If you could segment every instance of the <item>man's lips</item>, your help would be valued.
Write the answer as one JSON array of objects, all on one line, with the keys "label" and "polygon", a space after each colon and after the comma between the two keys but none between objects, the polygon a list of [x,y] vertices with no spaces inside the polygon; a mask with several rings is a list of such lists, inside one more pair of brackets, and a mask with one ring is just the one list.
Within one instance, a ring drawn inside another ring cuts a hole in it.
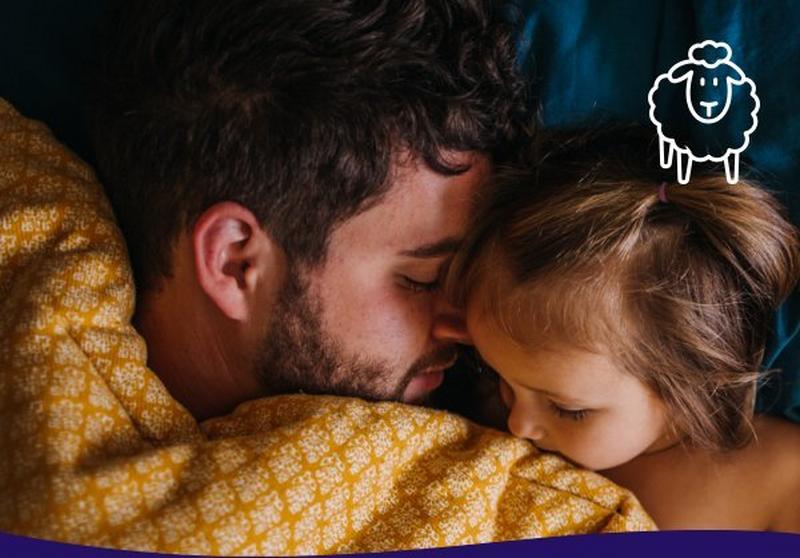
[{"label": "man's lips", "polygon": [[453,366],[457,359],[457,355],[454,355],[445,362],[436,365],[430,366],[419,372],[414,376],[437,373],[442,372],[447,369]]},{"label": "man's lips", "polygon": [[402,399],[407,402],[417,401],[440,386],[444,379],[444,371],[455,363],[457,357],[453,356],[448,362],[427,368],[414,375],[404,391]]}]

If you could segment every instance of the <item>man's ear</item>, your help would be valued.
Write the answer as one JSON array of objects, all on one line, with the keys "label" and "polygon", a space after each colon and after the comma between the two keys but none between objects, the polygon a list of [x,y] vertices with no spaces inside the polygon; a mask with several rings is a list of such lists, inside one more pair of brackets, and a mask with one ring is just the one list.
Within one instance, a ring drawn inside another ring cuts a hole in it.
[{"label": "man's ear", "polygon": [[251,319],[253,312],[263,312],[259,302],[269,293],[276,292],[282,282],[285,269],[285,259],[279,246],[262,228],[252,212],[243,206],[233,202],[220,202],[208,208],[195,223],[192,234],[192,242],[196,275],[199,285],[225,316],[235,321],[247,321]]}]

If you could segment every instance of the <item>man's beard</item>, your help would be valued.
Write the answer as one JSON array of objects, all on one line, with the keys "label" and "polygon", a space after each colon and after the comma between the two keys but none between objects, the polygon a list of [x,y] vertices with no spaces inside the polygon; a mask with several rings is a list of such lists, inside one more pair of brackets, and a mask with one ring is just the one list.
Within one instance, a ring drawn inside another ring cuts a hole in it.
[{"label": "man's beard", "polygon": [[383,363],[364,357],[346,356],[341,345],[324,330],[322,324],[322,301],[313,295],[298,270],[289,267],[286,283],[278,297],[269,332],[264,341],[256,371],[268,394],[304,393],[359,397],[366,399],[400,401],[407,386],[416,375],[429,368],[452,362],[456,353],[455,347],[444,347],[421,357],[402,374]]}]

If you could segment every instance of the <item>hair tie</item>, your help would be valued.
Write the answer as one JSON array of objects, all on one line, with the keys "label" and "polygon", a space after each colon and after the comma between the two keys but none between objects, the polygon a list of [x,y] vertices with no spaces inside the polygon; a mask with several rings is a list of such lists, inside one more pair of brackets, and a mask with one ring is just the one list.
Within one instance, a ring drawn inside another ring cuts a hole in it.
[{"label": "hair tie", "polygon": [[668,203],[668,200],[666,192],[667,182],[663,182],[658,186],[657,190],[658,192],[658,199],[660,202],[665,204]]}]

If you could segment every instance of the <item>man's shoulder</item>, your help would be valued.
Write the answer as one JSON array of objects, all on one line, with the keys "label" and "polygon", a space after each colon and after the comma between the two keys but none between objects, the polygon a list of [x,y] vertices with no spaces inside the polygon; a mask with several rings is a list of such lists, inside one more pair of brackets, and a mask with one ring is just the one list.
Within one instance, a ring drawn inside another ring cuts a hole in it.
[{"label": "man's shoulder", "polygon": [[[93,254],[102,254],[101,259],[113,260],[123,268],[127,260],[123,241],[116,226],[111,207],[92,169],[58,141],[44,124],[24,117],[7,102],[0,99],[0,252],[0,290],[6,303],[11,295],[8,289],[17,285],[16,296],[29,297],[36,285],[46,286],[45,269],[64,278],[71,277],[70,271],[79,260],[88,261]],[[38,276],[30,276],[31,265],[47,260],[48,267],[37,266]],[[20,281],[23,276],[27,278],[23,285]]]},{"label": "man's shoulder", "polygon": [[92,168],[60,142],[45,124],[24,116],[5,100],[0,97],[0,160],[2,167],[0,174],[0,191],[17,198],[34,197],[37,201],[44,197],[65,203],[77,201],[85,205],[90,204],[110,217],[110,210],[101,187]]}]

